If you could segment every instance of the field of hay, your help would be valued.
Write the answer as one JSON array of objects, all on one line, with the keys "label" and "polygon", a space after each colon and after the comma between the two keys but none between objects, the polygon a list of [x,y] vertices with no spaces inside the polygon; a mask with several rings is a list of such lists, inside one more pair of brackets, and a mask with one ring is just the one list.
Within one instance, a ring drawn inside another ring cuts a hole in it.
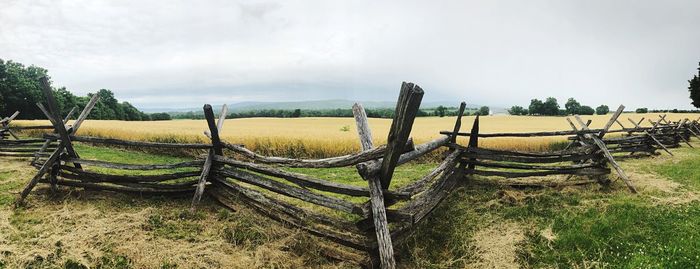
[{"label": "field of hay", "polygon": [[[247,119],[227,119],[220,137],[231,143],[239,143],[263,154],[296,157],[328,157],[356,152],[360,148],[353,118],[247,118]],[[137,122],[94,120],[88,120],[81,127],[78,135],[146,141],[169,142],[208,142],[202,132],[208,129],[205,120],[182,120],[147,122]],[[570,126],[564,117],[502,116],[481,117],[480,133],[507,132],[528,132],[570,130]],[[527,151],[539,151],[546,150],[560,142],[565,141],[565,137],[549,137],[545,138],[492,138],[480,140],[480,146],[498,149],[509,149]],[[417,144],[439,137],[442,130],[453,130],[455,117],[422,117],[416,119],[412,134],[413,139]],[[376,145],[385,143],[391,119],[369,119]],[[656,120],[659,116],[651,114],[623,114],[620,119],[625,126],[632,127],[627,118],[637,120],[643,117]],[[582,116],[584,120],[592,119],[592,128],[602,128],[611,115],[596,115],[594,116]],[[698,119],[698,114],[668,114],[667,119],[676,120],[685,118]],[[474,116],[463,117],[462,131],[468,132],[471,128]],[[48,124],[48,121],[13,121],[18,125],[33,125]],[[458,143],[467,143],[466,139],[462,139]],[[646,119],[643,125],[650,126]],[[620,127],[615,124],[614,129]]]}]

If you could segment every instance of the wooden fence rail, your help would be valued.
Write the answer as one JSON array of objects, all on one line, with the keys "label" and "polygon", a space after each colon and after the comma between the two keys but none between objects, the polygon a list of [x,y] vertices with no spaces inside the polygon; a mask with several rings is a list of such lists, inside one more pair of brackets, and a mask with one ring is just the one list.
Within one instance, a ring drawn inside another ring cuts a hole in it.
[{"label": "wooden fence rail", "polygon": [[[393,250],[454,190],[466,182],[500,177],[519,185],[518,178],[562,175],[584,177],[587,183],[610,184],[609,175],[613,169],[633,193],[637,191],[614,159],[624,153],[639,153],[656,154],[656,150],[678,147],[700,133],[698,121],[667,122],[663,116],[649,127],[641,127],[641,122],[632,122],[634,126],[627,129],[618,119],[624,106],[619,108],[603,129],[591,129],[577,116],[578,127],[569,119],[573,130],[552,132],[483,134],[479,132],[479,116],[475,119],[470,133],[460,132],[465,103],[461,104],[453,130],[440,132],[444,136],[416,146],[409,137],[424,91],[415,84],[403,82],[386,145],[374,145],[366,114],[361,104],[354,104],[353,109],[362,150],[358,153],[323,159],[297,159],[261,155],[242,146],[221,140],[219,133],[223,127],[227,108],[223,108],[217,122],[210,104],[203,107],[209,129],[204,133],[212,142],[208,144],[183,144],[143,142],[74,135],[97,100],[93,99],[72,125],[58,115],[53,96],[46,87],[48,108],[39,105],[52,123],[55,132],[40,139],[0,140],[0,155],[10,153],[34,157],[33,165],[39,170],[22,192],[17,202],[18,207],[38,183],[50,184],[54,191],[58,185],[92,190],[133,193],[149,196],[192,196],[191,210],[195,210],[201,198],[206,195],[229,209],[247,206],[273,219],[346,247],[346,252],[329,254],[370,267],[392,268],[396,266]],[[75,141],[106,145],[150,148],[206,150],[206,154],[185,162],[156,164],[134,163],[119,163],[81,158],[71,145]],[[535,137],[539,136],[569,136],[571,143],[567,149],[549,152],[524,152],[479,148],[479,140],[497,137]],[[403,186],[391,186],[395,168],[439,149],[445,150],[444,158],[434,169]],[[354,166],[365,185],[347,184],[294,172],[288,168],[329,168]],[[468,145],[457,144],[457,136],[470,136]],[[623,136],[604,137],[609,133],[619,133]],[[620,130],[610,130],[614,124],[620,125]]]}]

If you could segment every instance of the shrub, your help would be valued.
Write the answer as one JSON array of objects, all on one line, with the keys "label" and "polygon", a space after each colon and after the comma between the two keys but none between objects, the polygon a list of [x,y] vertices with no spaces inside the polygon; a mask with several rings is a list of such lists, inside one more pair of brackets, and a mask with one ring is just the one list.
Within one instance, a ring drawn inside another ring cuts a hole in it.
[{"label": "shrub", "polygon": [[579,114],[584,115],[594,115],[596,111],[592,108],[589,106],[581,106],[579,110]]},{"label": "shrub", "polygon": [[606,105],[602,105],[596,108],[596,114],[599,115],[604,115],[609,113],[609,107]]}]

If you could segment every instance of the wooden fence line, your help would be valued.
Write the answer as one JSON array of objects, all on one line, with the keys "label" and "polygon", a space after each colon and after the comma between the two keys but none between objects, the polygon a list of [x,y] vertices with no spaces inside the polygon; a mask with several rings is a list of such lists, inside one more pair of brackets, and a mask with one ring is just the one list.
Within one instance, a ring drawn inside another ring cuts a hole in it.
[{"label": "wooden fence line", "polygon": [[[460,132],[465,103],[461,103],[453,130],[440,132],[444,136],[420,145],[414,145],[409,137],[424,91],[415,84],[403,82],[386,145],[374,146],[365,111],[361,104],[354,104],[353,109],[362,150],[358,153],[323,159],[295,159],[261,155],[244,147],[221,140],[219,134],[224,125],[227,108],[223,107],[217,121],[210,104],[203,107],[209,130],[204,133],[211,140],[211,144],[187,144],[143,142],[80,136],[74,135],[98,99],[93,98],[73,125],[67,125],[68,117],[62,119],[58,113],[53,95],[47,93],[48,108],[40,105],[52,123],[55,133],[45,135],[43,139],[19,140],[0,140],[0,154],[20,154],[33,156],[38,172],[28,183],[18,199],[17,205],[22,205],[26,197],[38,183],[50,184],[53,191],[59,186],[77,187],[90,190],[159,195],[192,197],[191,210],[195,210],[201,198],[206,195],[226,207],[234,209],[242,204],[278,221],[341,245],[367,254],[365,260],[357,261],[357,255],[336,254],[370,267],[395,268],[394,250],[452,191],[468,181],[482,182],[481,176],[488,182],[498,182],[493,177],[506,178],[506,184],[521,186],[556,186],[560,184],[609,184],[608,175],[614,170],[633,193],[637,190],[614,158],[622,154],[646,153],[651,155],[662,149],[670,154],[669,148],[678,147],[700,134],[698,121],[668,122],[663,115],[649,127],[640,127],[641,122],[631,121],[634,127],[626,128],[619,119],[624,107],[620,107],[602,129],[589,129],[590,122],[583,122],[579,116],[573,116],[579,126],[569,119],[572,130],[551,132],[483,134],[479,132],[480,123],[477,115],[469,133]],[[161,164],[121,163],[83,159],[71,148],[74,141],[108,145],[173,149],[207,150],[208,154],[186,162]],[[537,136],[570,136],[571,144],[566,149],[548,152],[525,152],[479,148],[479,140],[497,137],[533,137]],[[443,160],[431,171],[405,186],[391,187],[394,168],[438,149],[446,149]],[[367,186],[350,185],[288,171],[284,167],[328,168],[354,166]],[[523,177],[537,177],[551,175],[581,176],[589,179],[557,183],[544,181],[539,184],[514,180]],[[457,136],[470,136],[468,145],[457,144]],[[360,220],[352,221],[342,219],[340,215],[353,215]],[[622,133],[623,137],[605,137],[609,133]],[[616,123],[621,129],[611,130]],[[39,151],[30,154],[40,145]]]}]

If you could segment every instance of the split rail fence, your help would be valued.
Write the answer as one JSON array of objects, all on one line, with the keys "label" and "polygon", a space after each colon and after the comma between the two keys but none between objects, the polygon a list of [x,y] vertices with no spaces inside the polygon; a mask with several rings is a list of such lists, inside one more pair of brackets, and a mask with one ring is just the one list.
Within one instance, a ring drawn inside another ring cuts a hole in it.
[{"label": "split rail fence", "polygon": [[16,131],[39,129],[53,129],[53,126],[37,126],[15,127],[11,127],[10,124],[21,112],[17,111],[10,116],[0,119],[0,156],[5,157],[33,157],[35,152],[39,151],[41,149],[43,140],[39,139],[21,139],[16,133]]},{"label": "split rail fence", "polygon": [[[39,170],[22,192],[16,204],[21,205],[37,183],[49,184],[54,191],[59,185],[85,189],[154,195],[191,195],[193,211],[205,194],[232,210],[242,204],[278,221],[346,247],[347,251],[338,252],[328,251],[327,255],[372,267],[395,268],[394,247],[399,244],[456,188],[475,175],[487,178],[498,177],[509,179],[555,175],[581,176],[587,179],[570,181],[575,184],[599,183],[608,186],[611,166],[632,192],[637,192],[630,180],[614,159],[621,154],[658,154],[657,151],[679,146],[700,133],[697,121],[668,122],[663,116],[648,127],[641,127],[639,122],[633,122],[633,128],[625,128],[618,119],[625,107],[621,106],[602,129],[590,129],[578,116],[574,117],[579,126],[569,119],[572,131],[528,133],[480,133],[478,115],[469,133],[460,132],[465,103],[461,104],[453,130],[441,132],[442,137],[416,146],[409,137],[424,93],[420,87],[411,83],[402,84],[392,124],[385,145],[374,145],[364,108],[359,103],[352,106],[362,150],[354,154],[322,159],[296,159],[261,155],[243,146],[225,141],[219,137],[227,112],[225,105],[217,121],[211,105],[204,105],[204,112],[209,130],[205,132],[212,144],[181,144],[141,142],[80,136],[74,135],[97,101],[94,97],[72,125],[67,125],[57,112],[56,102],[46,81],[42,80],[49,107],[45,111],[54,128],[54,133],[45,135],[39,142],[44,142],[32,161]],[[74,142],[148,148],[202,150],[206,155],[185,162],[166,164],[127,164],[80,158],[72,144]],[[479,148],[479,140],[494,137],[535,137],[539,136],[570,136],[571,143],[566,149],[552,152],[519,152]],[[445,150],[442,161],[430,172],[406,185],[390,188],[395,168],[440,149]],[[363,187],[293,172],[288,168],[332,168],[353,166],[368,185]],[[470,136],[468,145],[457,144],[457,136]],[[621,133],[625,136],[604,137],[611,133]],[[621,125],[621,130],[610,130],[614,124]]]}]

